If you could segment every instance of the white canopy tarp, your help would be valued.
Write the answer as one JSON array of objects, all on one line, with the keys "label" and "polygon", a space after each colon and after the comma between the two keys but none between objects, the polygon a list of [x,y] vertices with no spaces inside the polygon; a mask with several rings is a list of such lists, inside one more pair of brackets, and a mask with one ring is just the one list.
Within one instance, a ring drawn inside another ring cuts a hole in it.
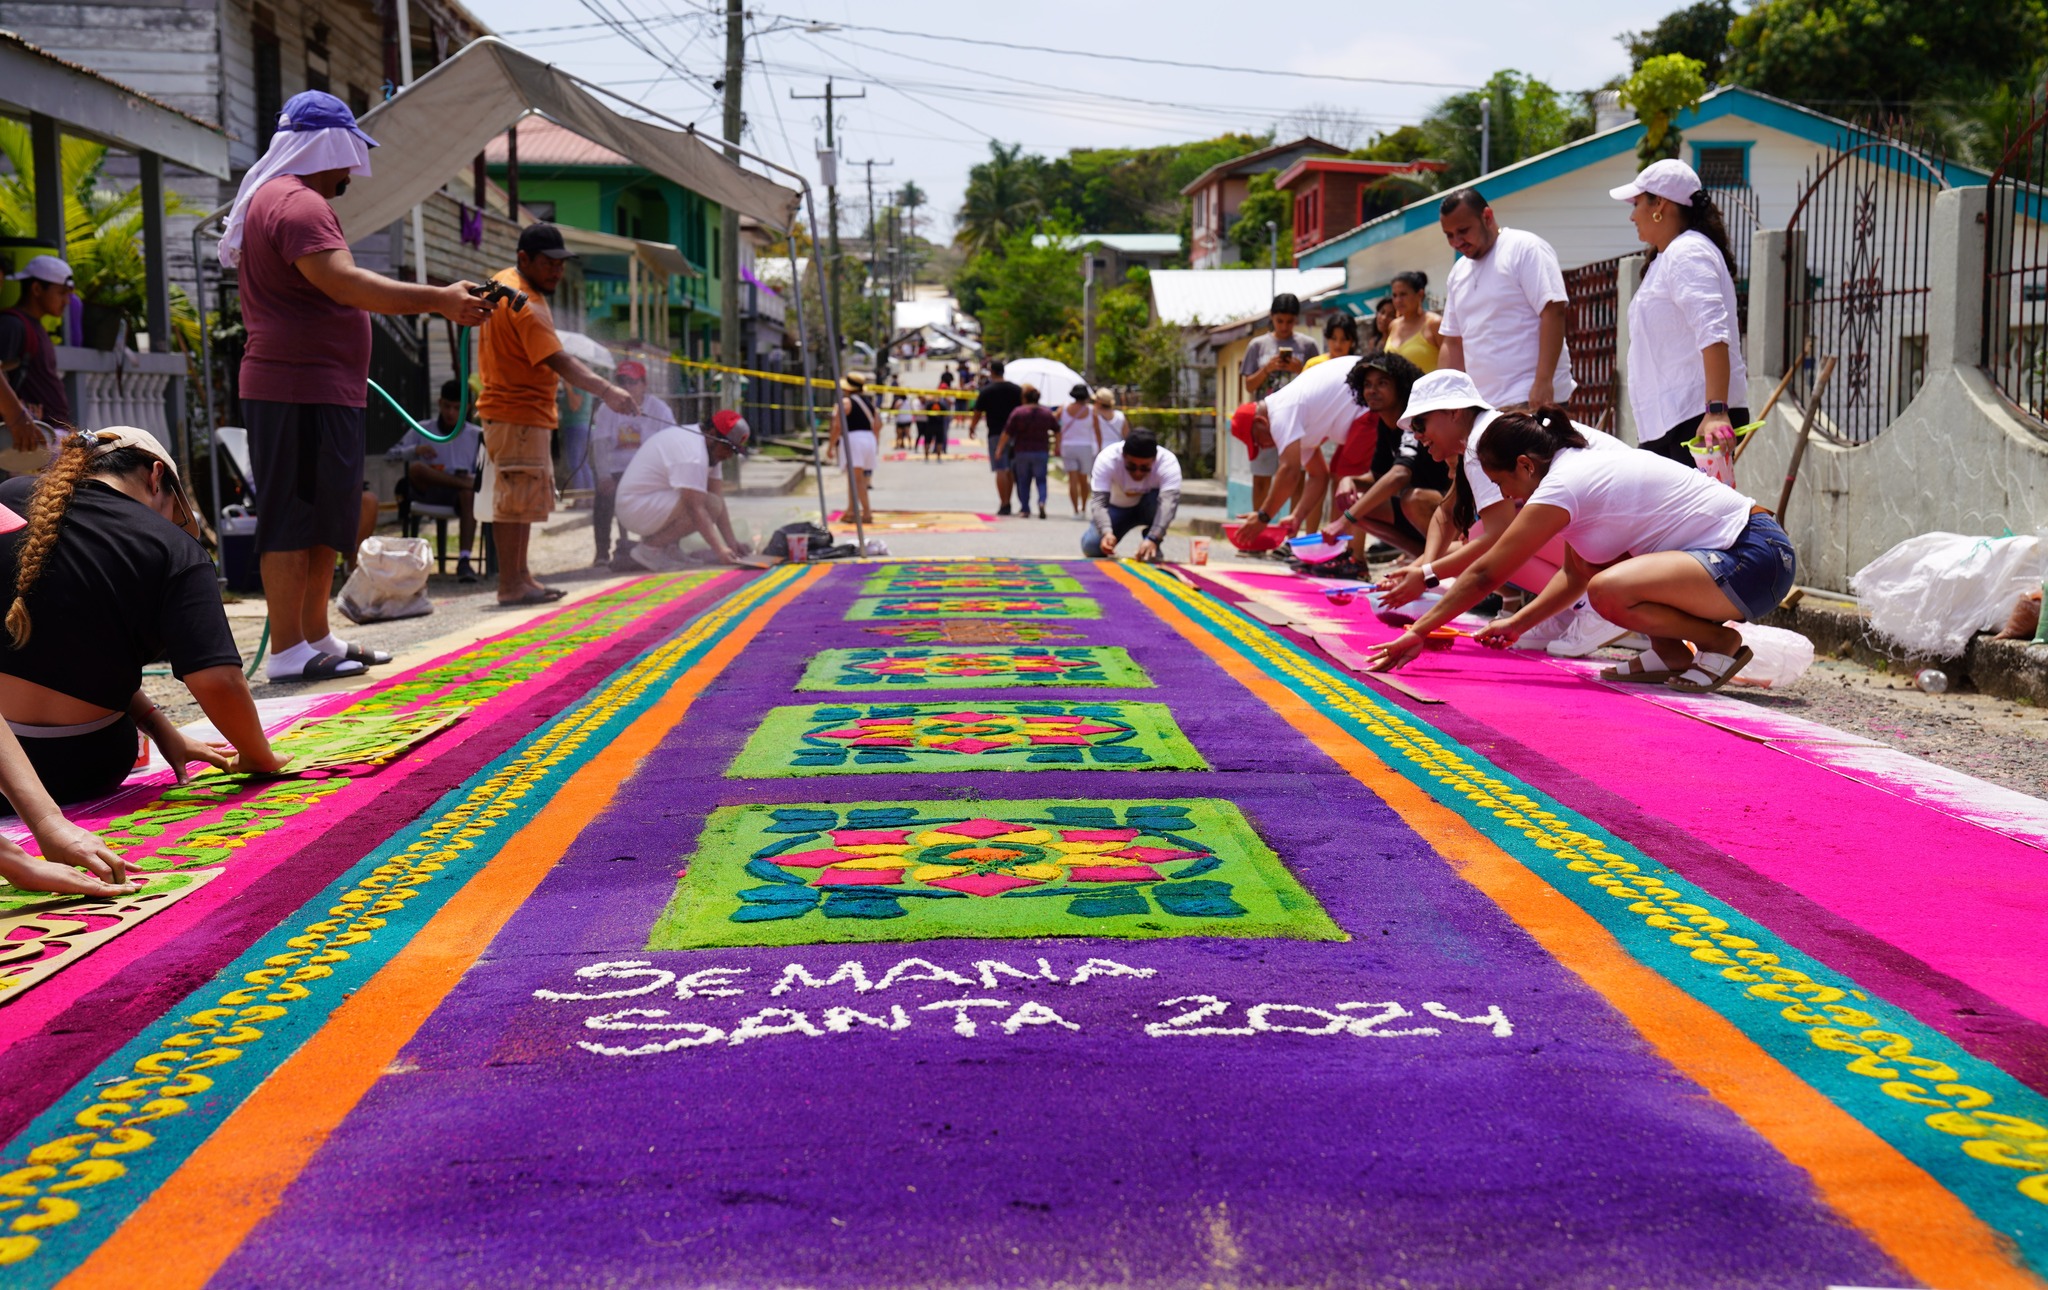
[{"label": "white canopy tarp", "polygon": [[698,136],[628,118],[606,106],[573,77],[491,36],[469,45],[362,118],[361,126],[382,145],[372,152],[373,176],[356,182],[333,203],[351,243],[394,222],[459,172],[466,172],[476,154],[530,111],[541,112],[562,126],[706,198],[781,230],[791,226],[799,199],[798,191],[739,167]]}]

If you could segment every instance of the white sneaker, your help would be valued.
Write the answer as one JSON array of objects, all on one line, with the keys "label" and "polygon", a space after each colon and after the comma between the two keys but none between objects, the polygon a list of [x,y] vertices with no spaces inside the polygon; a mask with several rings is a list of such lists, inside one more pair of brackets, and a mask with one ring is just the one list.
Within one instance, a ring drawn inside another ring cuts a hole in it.
[{"label": "white sneaker", "polygon": [[1549,644],[1565,633],[1576,619],[1577,606],[1554,615],[1536,624],[1516,640],[1511,649],[1538,650],[1547,648]]},{"label": "white sneaker", "polygon": [[1546,647],[1550,655],[1562,657],[1583,657],[1627,635],[1627,631],[1604,619],[1587,604],[1582,604],[1570,617],[1569,625]]},{"label": "white sneaker", "polygon": [[651,544],[642,542],[636,545],[630,553],[630,557],[633,561],[649,571],[662,572],[677,571],[686,567],[682,561],[666,554]]}]

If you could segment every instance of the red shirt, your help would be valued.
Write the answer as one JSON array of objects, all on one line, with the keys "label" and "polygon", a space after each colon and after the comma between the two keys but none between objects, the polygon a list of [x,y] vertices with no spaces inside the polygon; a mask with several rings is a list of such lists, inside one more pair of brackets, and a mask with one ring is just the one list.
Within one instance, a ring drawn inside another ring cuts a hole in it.
[{"label": "red shirt", "polygon": [[330,204],[297,176],[279,176],[259,188],[247,207],[238,273],[242,313],[248,336],[240,372],[240,396],[263,401],[365,407],[372,326],[367,312],[335,302],[293,266],[303,256],[348,247],[338,220]]},{"label": "red shirt", "polygon": [[1346,436],[1331,462],[1330,471],[1332,478],[1354,477],[1369,473],[1379,435],[1378,417],[1372,411],[1365,411],[1349,425]]}]

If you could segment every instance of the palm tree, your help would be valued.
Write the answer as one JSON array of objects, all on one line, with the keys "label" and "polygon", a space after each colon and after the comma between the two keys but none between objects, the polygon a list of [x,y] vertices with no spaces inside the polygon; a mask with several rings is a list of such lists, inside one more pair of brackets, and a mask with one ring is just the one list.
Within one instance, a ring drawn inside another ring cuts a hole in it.
[{"label": "palm tree", "polygon": [[1005,146],[991,140],[990,159],[972,168],[959,216],[955,241],[971,254],[999,250],[1003,241],[1031,223],[1042,213],[1043,206],[1038,191],[1038,173],[1044,164],[1040,158],[1021,156],[1022,144]]}]

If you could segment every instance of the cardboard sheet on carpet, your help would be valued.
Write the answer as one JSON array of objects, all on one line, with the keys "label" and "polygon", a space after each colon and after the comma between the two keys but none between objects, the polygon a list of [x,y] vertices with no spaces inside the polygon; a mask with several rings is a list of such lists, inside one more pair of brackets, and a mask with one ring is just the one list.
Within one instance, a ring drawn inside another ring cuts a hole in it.
[{"label": "cardboard sheet on carpet", "polygon": [[220,875],[218,869],[192,873],[148,876],[142,889],[127,896],[107,899],[68,897],[17,893],[0,903],[0,1005],[7,1002],[146,919],[193,894]]},{"label": "cardboard sheet on carpet", "polygon": [[1085,805],[1035,801],[818,804],[728,807],[713,814],[669,905],[649,937],[649,949],[998,937],[1078,936],[1146,939],[1188,936],[1273,937],[1319,940],[1346,939],[1231,803],[1206,800],[1143,800]]},{"label": "cardboard sheet on carpet", "polygon": [[1207,764],[1175,723],[1168,706],[1160,703],[1048,701],[1035,702],[931,703],[845,703],[771,709],[726,773],[734,778],[771,778],[820,775],[1062,769],[1134,770],[1207,769]]},{"label": "cardboard sheet on carpet", "polygon": [[1152,683],[1123,647],[1084,646],[936,647],[908,647],[825,650],[814,656],[797,688],[801,690],[840,690],[982,688],[1040,686],[1150,687]]},{"label": "cardboard sheet on carpet", "polygon": [[846,617],[855,621],[915,618],[971,618],[988,617],[1030,619],[1099,619],[1101,606],[1094,598],[1075,596],[1029,595],[882,595],[856,599]]}]

